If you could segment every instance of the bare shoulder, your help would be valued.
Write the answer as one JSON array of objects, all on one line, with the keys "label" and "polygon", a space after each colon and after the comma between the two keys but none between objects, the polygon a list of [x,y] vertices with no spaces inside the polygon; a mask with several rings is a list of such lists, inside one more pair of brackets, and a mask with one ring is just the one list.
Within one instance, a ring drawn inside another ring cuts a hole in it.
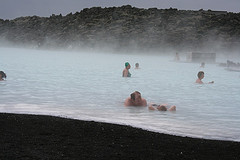
[{"label": "bare shoulder", "polygon": [[130,97],[129,97],[125,100],[124,105],[126,106],[130,106],[131,104]]}]

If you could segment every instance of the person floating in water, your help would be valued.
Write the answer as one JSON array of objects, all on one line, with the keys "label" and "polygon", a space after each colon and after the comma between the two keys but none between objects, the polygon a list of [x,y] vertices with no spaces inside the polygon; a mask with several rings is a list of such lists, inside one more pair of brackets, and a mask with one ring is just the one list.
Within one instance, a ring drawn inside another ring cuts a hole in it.
[{"label": "person floating in water", "polygon": [[151,103],[148,107],[149,110],[153,110],[166,111],[176,111],[176,106],[174,105],[170,106],[167,104],[161,104],[159,105]]},{"label": "person floating in water", "polygon": [[136,63],[135,65],[135,69],[141,69],[139,67],[139,63]]},{"label": "person floating in water", "polygon": [[0,81],[1,81],[5,79],[6,79],[7,76],[6,75],[3,71],[0,71]]},{"label": "person floating in water", "polygon": [[133,92],[130,96],[130,97],[127,98],[124,103],[125,106],[147,106],[147,101],[143,98],[141,97],[141,93],[137,91]]},{"label": "person floating in water", "polygon": [[130,66],[129,62],[126,62],[125,64],[125,68],[122,73],[122,77],[131,77],[131,72],[130,74],[129,69],[131,68],[131,64]]},{"label": "person floating in water", "polygon": [[[203,71],[199,71],[197,75],[198,76],[198,80],[197,78],[196,83],[201,84],[203,84],[202,80],[204,77],[204,72]],[[208,82],[210,83],[214,83],[214,81],[210,81],[212,82]]]}]

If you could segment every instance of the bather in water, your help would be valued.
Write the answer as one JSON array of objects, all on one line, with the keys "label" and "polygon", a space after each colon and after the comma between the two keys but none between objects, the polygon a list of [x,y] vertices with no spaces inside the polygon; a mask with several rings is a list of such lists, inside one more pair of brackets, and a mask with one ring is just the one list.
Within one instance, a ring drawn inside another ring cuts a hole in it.
[{"label": "bather in water", "polygon": [[147,106],[147,101],[143,98],[141,97],[141,93],[137,91],[136,91],[132,93],[129,98],[126,99],[124,103],[125,106]]},{"label": "bather in water", "polygon": [[6,75],[3,71],[0,71],[0,81],[1,81],[5,80],[7,76]]},{"label": "bather in water", "polygon": [[[202,80],[204,77],[204,72],[203,71],[199,71],[197,75],[198,76],[198,80],[197,78],[196,83],[201,84],[203,84]],[[212,82],[207,82],[210,83],[214,83],[214,81],[210,81]]]},{"label": "bather in water", "polygon": [[153,110],[166,111],[176,111],[176,106],[174,105],[170,106],[167,104],[161,104],[159,105],[151,103],[148,107],[149,110]]},{"label": "bather in water", "polygon": [[131,67],[131,66],[128,61],[127,63],[126,61],[125,65],[125,69],[123,70],[122,77],[131,77],[131,72],[130,74],[129,70]]}]

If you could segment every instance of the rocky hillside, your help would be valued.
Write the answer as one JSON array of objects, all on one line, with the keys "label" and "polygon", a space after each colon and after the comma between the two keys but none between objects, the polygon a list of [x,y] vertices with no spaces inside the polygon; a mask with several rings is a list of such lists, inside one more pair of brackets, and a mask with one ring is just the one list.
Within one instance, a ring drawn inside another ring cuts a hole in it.
[{"label": "rocky hillside", "polygon": [[11,20],[4,20],[0,19],[0,39],[2,43],[7,42],[16,45],[20,45],[44,48],[52,48],[57,47],[66,49],[85,48],[110,48],[116,50],[127,49],[134,49],[147,50],[151,49],[156,50],[167,48],[179,50],[193,50],[206,48],[217,49],[237,49],[240,45],[240,13],[233,13],[201,10],[197,11],[171,9],[156,9],[158,8],[143,9],[137,8],[127,5],[128,6],[104,8],[96,7],[83,10],[74,14],[71,13],[65,16],[59,15],[53,15],[49,17],[40,17],[36,16],[28,17],[22,17]]}]

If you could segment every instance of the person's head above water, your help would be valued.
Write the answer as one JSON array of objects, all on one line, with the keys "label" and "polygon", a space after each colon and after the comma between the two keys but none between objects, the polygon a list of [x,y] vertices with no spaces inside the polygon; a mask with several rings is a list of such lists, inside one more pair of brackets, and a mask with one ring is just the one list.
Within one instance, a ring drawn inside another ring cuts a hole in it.
[{"label": "person's head above water", "polygon": [[139,63],[136,63],[135,66],[135,68],[139,68]]},{"label": "person's head above water", "polygon": [[157,108],[159,111],[167,111],[167,110],[166,106],[162,105],[158,105]]},{"label": "person's head above water", "polygon": [[125,67],[129,69],[131,67],[129,63],[130,62],[125,62]]},{"label": "person's head above water", "polygon": [[141,93],[137,91],[133,92],[130,96],[133,101],[137,101],[141,100]]},{"label": "person's head above water", "polygon": [[0,71],[0,80],[2,80],[6,78],[7,77],[6,74],[2,71]]},{"label": "person's head above water", "polygon": [[199,71],[197,75],[199,79],[203,79],[204,77],[204,72],[203,71]]}]

